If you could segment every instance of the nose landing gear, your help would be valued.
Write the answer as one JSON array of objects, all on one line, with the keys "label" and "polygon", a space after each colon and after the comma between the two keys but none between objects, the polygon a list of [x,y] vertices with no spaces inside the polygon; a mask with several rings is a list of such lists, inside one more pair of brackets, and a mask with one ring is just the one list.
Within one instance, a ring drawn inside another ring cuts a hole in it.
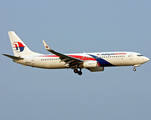
[{"label": "nose landing gear", "polygon": [[133,68],[133,71],[136,71],[136,68]]},{"label": "nose landing gear", "polygon": [[142,65],[141,64],[137,64],[135,65],[134,66],[133,71],[136,71],[136,68],[134,67],[138,67]]},{"label": "nose landing gear", "polygon": [[80,67],[80,70],[76,69],[74,69],[74,73],[78,73],[78,75],[82,75],[82,72]]}]

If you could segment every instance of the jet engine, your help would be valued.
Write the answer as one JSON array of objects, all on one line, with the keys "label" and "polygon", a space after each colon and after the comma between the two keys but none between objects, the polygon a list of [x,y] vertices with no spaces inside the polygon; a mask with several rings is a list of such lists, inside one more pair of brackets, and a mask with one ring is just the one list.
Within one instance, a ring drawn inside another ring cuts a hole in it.
[{"label": "jet engine", "polygon": [[98,62],[96,61],[84,61],[83,66],[85,68],[93,68],[98,67]]}]

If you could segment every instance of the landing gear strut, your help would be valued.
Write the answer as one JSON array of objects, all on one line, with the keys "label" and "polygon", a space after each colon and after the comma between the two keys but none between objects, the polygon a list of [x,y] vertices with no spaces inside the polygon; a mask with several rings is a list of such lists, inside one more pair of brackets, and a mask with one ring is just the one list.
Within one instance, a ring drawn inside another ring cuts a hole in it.
[{"label": "landing gear strut", "polygon": [[82,72],[80,67],[80,70],[76,69],[74,69],[74,73],[78,73],[78,75],[82,75]]}]

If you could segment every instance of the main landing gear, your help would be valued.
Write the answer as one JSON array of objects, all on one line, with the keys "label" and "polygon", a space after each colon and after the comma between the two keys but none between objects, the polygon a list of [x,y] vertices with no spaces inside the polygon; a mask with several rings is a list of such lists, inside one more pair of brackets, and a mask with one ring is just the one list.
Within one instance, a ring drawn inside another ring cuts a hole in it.
[{"label": "main landing gear", "polygon": [[80,67],[80,70],[76,69],[74,69],[74,73],[78,73],[78,75],[82,75],[82,72]]},{"label": "main landing gear", "polygon": [[133,71],[136,71],[136,69],[134,65]]}]

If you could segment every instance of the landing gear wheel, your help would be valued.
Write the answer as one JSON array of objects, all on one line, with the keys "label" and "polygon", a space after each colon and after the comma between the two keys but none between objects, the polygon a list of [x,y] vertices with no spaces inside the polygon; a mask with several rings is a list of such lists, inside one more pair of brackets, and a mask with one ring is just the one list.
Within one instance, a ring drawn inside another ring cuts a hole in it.
[{"label": "landing gear wheel", "polygon": [[133,70],[134,71],[136,71],[135,67]]},{"label": "landing gear wheel", "polygon": [[78,75],[82,75],[82,72],[80,71],[79,70]]},{"label": "landing gear wheel", "polygon": [[76,69],[74,69],[74,73],[78,73],[78,70]]}]

